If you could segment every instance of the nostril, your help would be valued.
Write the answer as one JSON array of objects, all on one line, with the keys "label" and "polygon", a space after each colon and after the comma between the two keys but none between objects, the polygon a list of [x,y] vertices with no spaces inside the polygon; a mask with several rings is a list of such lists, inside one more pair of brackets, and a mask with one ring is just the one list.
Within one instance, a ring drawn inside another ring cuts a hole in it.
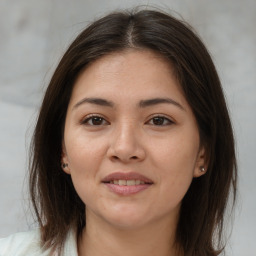
[{"label": "nostril", "polygon": [[[121,160],[121,158],[117,157],[119,156],[113,155],[112,158],[114,160]],[[129,158],[131,160],[135,160],[140,159],[136,156],[133,156]],[[127,160],[128,160],[129,159],[127,159]]]}]

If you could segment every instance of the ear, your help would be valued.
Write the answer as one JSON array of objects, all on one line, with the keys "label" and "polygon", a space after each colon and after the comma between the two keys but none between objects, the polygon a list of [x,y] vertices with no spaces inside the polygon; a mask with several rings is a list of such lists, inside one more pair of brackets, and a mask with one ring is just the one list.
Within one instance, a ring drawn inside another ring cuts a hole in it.
[{"label": "ear", "polygon": [[70,174],[70,171],[68,157],[66,151],[65,145],[63,141],[62,146],[62,150],[61,163],[61,167],[64,172],[68,174]]},{"label": "ear", "polygon": [[203,175],[207,172],[208,163],[207,162],[205,148],[203,147],[202,146],[198,154],[197,159],[195,166],[194,173],[194,177],[199,177]]}]

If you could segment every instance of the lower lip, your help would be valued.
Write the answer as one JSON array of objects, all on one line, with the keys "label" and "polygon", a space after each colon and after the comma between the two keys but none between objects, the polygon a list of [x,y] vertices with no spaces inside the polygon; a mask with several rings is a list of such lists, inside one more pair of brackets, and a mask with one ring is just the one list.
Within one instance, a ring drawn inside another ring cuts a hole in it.
[{"label": "lower lip", "polygon": [[117,194],[122,195],[130,195],[138,193],[150,187],[152,185],[150,184],[132,185],[131,186],[119,185],[108,183],[104,183],[111,191]]}]

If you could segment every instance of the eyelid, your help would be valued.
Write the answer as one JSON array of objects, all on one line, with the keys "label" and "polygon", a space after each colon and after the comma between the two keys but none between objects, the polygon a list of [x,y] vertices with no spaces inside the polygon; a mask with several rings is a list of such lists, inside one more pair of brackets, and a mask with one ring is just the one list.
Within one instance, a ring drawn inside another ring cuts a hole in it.
[{"label": "eyelid", "polygon": [[[79,124],[83,125],[87,125],[87,122],[91,119],[91,118],[96,117],[102,118],[105,123],[105,124],[96,125],[90,124],[88,124],[88,126],[98,126],[109,125],[110,123],[104,116],[104,115],[96,113],[92,113],[94,114],[89,114],[83,117],[79,122]],[[174,124],[176,122],[171,117],[164,114],[154,114],[150,116],[145,123],[151,125],[158,126],[154,124],[149,124],[149,122],[153,120],[153,118],[159,117],[157,118],[162,118],[168,121],[168,124],[157,125],[160,126],[165,126]]]},{"label": "eyelid", "polygon": [[[79,123],[82,125],[86,125],[88,124],[87,123],[91,118],[96,117],[102,118],[107,124],[103,124],[99,125],[98,126],[101,126],[110,124],[103,115],[95,113],[91,114],[89,114],[85,116],[81,119]],[[89,126],[95,126],[94,125],[88,125]],[[97,125],[95,125],[96,127]]]},{"label": "eyelid", "polygon": [[[158,118],[163,118],[169,122],[168,124],[158,125],[161,126],[165,126],[175,124],[175,123],[174,119],[169,116],[167,116],[164,114],[155,114],[151,116],[150,117],[146,123],[147,125],[153,118],[160,117]],[[153,125],[155,124],[151,124],[149,125]],[[157,126],[156,124],[155,126]]]}]

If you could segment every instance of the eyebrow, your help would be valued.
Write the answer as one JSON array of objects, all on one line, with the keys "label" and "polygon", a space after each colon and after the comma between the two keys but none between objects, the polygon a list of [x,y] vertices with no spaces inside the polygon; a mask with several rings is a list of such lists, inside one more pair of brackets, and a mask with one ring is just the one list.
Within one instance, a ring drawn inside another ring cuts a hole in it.
[{"label": "eyebrow", "polygon": [[114,103],[105,99],[99,98],[85,98],[83,99],[74,105],[73,109],[74,109],[81,105],[85,103],[88,103],[96,105],[110,107],[114,107]]},{"label": "eyebrow", "polygon": [[183,106],[181,104],[174,100],[170,98],[154,98],[152,99],[142,100],[139,102],[139,106],[142,108],[151,106],[159,104],[172,104],[178,107],[183,110],[185,110]]},{"label": "eyebrow", "polygon": [[[138,105],[141,109],[142,108],[148,107],[160,104],[172,104],[180,108],[181,110],[185,110],[181,104],[174,100],[170,98],[151,98],[153,99],[141,100]],[[115,104],[111,101],[101,98],[84,98],[74,105],[73,110],[83,104],[87,103],[96,105],[108,107],[112,107],[113,108]]]}]

